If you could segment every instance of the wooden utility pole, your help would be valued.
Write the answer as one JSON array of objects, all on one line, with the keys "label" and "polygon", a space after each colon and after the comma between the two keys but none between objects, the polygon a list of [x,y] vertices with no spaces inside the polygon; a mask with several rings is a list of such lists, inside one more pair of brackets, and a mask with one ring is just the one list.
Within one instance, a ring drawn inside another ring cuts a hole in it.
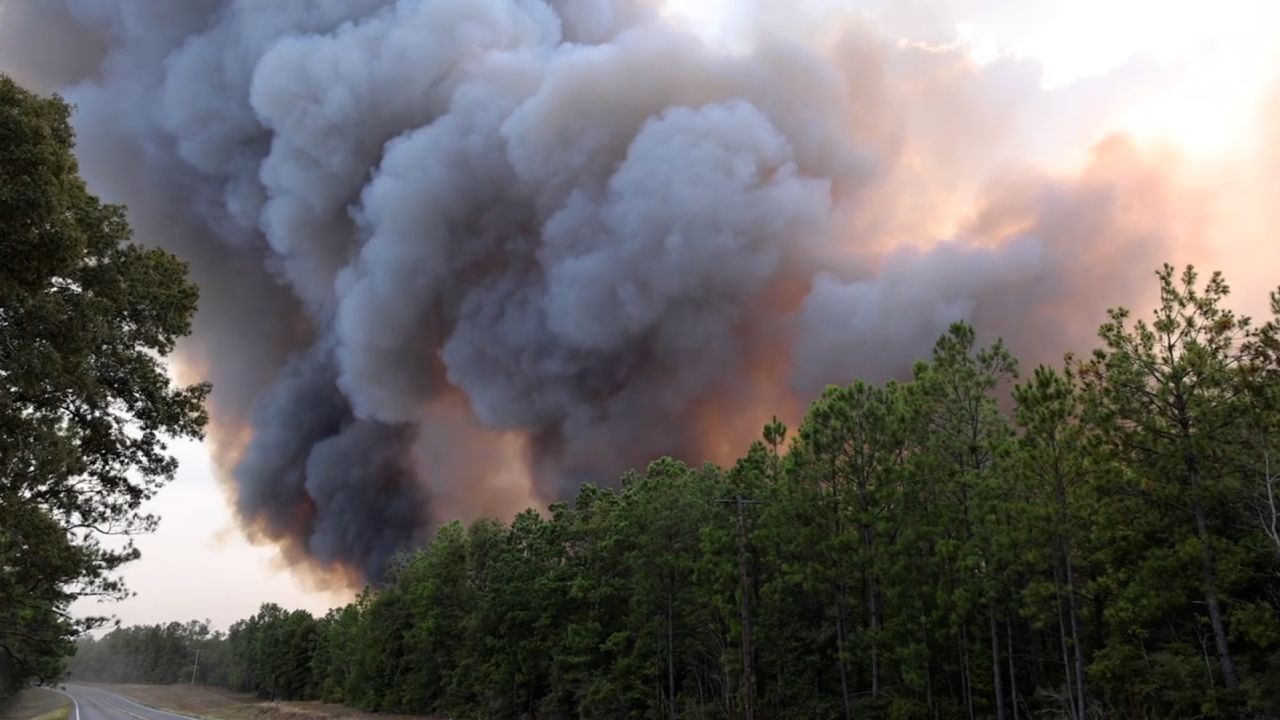
[{"label": "wooden utility pole", "polygon": [[193,685],[195,681],[197,672],[200,653],[200,648],[197,647],[196,652],[190,684]]},{"label": "wooden utility pole", "polygon": [[741,600],[740,604],[741,618],[741,647],[743,670],[744,700],[745,720],[755,720],[756,692],[750,601],[752,585],[749,573],[745,512],[747,505],[758,504],[759,501],[746,499],[740,494],[732,498],[717,501],[726,504],[734,504],[736,512],[738,561],[739,567]]}]

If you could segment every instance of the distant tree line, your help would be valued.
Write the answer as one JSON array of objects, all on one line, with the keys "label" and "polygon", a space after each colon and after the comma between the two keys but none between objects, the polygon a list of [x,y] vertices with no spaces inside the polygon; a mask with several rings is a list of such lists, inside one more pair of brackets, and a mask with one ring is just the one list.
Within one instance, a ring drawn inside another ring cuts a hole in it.
[{"label": "distant tree line", "polygon": [[[623,477],[619,490],[584,485],[572,502],[554,504],[547,515],[527,510],[508,525],[490,520],[443,526],[427,546],[398,560],[386,584],[319,618],[269,605],[219,638],[172,627],[177,637],[222,648],[202,656],[200,679],[275,698],[313,698],[384,711],[445,714],[459,718],[1005,718],[1274,717],[1280,714],[1280,336],[1276,320],[1257,327],[1225,308],[1226,283],[1166,267],[1159,273],[1161,304],[1149,322],[1116,309],[1102,327],[1097,352],[1022,376],[1002,343],[980,346],[971,327],[955,324],[905,382],[828,388],[792,435],[776,420],[733,467],[689,467],[667,458]],[[136,666],[139,678],[170,678],[151,659],[168,652],[181,675],[192,652],[144,648],[167,641],[165,631],[142,627],[84,642],[74,672],[97,679]],[[115,652],[139,662],[103,660]]]},{"label": "distant tree line", "polygon": [[191,621],[186,623],[171,622],[167,624],[133,626],[113,629],[98,639],[88,635],[80,640],[67,671],[71,678],[117,683],[168,684],[198,681],[203,684],[228,685],[225,633],[211,632],[208,621]]}]

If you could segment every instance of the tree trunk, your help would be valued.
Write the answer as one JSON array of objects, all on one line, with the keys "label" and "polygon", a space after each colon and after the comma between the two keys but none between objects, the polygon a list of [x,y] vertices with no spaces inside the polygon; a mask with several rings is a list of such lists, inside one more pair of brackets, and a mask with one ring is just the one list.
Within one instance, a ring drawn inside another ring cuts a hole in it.
[{"label": "tree trunk", "polygon": [[[1202,563],[1205,598],[1225,687],[1229,689],[1237,687],[1238,681],[1236,670],[1230,652],[1216,585],[1216,564],[1206,517],[1199,495],[1201,484],[1198,456],[1189,445],[1184,451],[1183,459],[1190,491],[1192,509],[1196,524],[1197,534],[1202,544]],[[1180,403],[1180,423],[1184,440],[1189,443],[1191,438],[1191,426],[1185,410],[1185,404]]]},{"label": "tree trunk", "polygon": [[1005,618],[1007,659],[1009,671],[1011,706],[1011,714],[1012,720],[1018,720],[1018,693],[1014,655],[1013,640],[1013,633],[1010,619],[1006,612]]},{"label": "tree trunk", "polygon": [[[881,685],[880,665],[878,655],[878,631],[880,624],[880,611],[877,594],[877,584],[873,574],[867,573],[865,580],[868,611],[868,623],[871,637],[870,658],[871,682],[872,698],[879,697]],[[863,533],[867,562],[870,563],[873,540],[873,534],[871,528],[864,526]]]},{"label": "tree trunk", "polygon": [[1212,674],[1212,668],[1207,647],[1204,642],[1204,639],[1202,635],[1197,634],[1197,640],[1201,647],[1205,666],[1208,685],[1211,689],[1217,686]]},{"label": "tree trunk", "polygon": [[1059,635],[1065,682],[1065,688],[1067,696],[1068,715],[1077,720],[1084,720],[1078,711],[1079,707],[1078,700],[1073,690],[1073,676],[1071,663],[1069,659],[1067,624],[1063,617],[1060,587],[1060,580],[1061,570],[1056,564],[1054,568],[1055,582],[1055,593],[1057,601],[1057,615],[1059,622]]},{"label": "tree trunk", "polygon": [[934,699],[932,689],[933,684],[932,679],[932,663],[931,654],[928,649],[927,640],[926,643],[926,701],[930,712],[930,716],[936,720],[938,717],[938,711]]},{"label": "tree trunk", "polygon": [[998,629],[994,604],[990,603],[988,607],[991,646],[992,654],[992,664],[994,687],[994,693],[996,702],[997,720],[1005,720],[1005,712],[1003,682],[1000,664],[1000,653]]},{"label": "tree trunk", "polygon": [[1280,478],[1273,474],[1272,469],[1271,456],[1269,450],[1263,450],[1264,469],[1265,507],[1258,507],[1258,513],[1259,521],[1265,533],[1275,547],[1278,556],[1280,556],[1280,507],[1277,503],[1277,483]]},{"label": "tree trunk", "polygon": [[673,601],[672,592],[668,588],[667,607],[667,656],[668,694],[670,706],[670,720],[677,720],[673,648],[674,642],[673,619]]},{"label": "tree trunk", "polygon": [[[877,633],[880,621],[876,579],[873,572],[867,571],[864,575],[869,627],[871,639],[870,655],[871,691],[873,699],[879,696],[881,683]],[[865,567],[874,568],[874,529],[864,520],[870,514],[869,478],[865,472],[859,479],[858,490],[860,510],[864,515],[860,527],[864,551],[863,562]]]},{"label": "tree trunk", "polygon": [[1198,498],[1193,500],[1193,510],[1197,525],[1197,530],[1203,546],[1202,559],[1205,597],[1225,686],[1229,689],[1234,688],[1239,684],[1233,660],[1230,653],[1218,595],[1216,588],[1216,565],[1204,511]]},{"label": "tree trunk", "polygon": [[1065,622],[1062,615],[1061,607],[1059,607],[1058,617],[1060,633],[1060,644],[1064,673],[1064,685],[1066,694],[1068,714],[1073,719],[1080,720],[1078,699],[1074,690],[1075,681],[1069,657],[1068,638]]},{"label": "tree trunk", "polygon": [[[929,636],[927,630],[924,633],[926,692],[926,701],[931,717],[937,719],[937,712],[933,697],[932,686],[932,655],[929,643]],[[921,627],[922,629],[927,627],[922,618]]]},{"label": "tree trunk", "polygon": [[851,720],[852,716],[851,699],[848,674],[845,659],[845,636],[843,603],[837,597],[836,620],[837,657],[841,686],[844,720]]},{"label": "tree trunk", "polygon": [[[516,670],[516,666],[514,661],[512,661],[511,680],[511,708],[513,713],[517,713],[519,706],[518,674]],[[513,642],[512,647],[515,647]]]},{"label": "tree trunk", "polygon": [[737,499],[737,545],[739,565],[741,599],[742,650],[745,720],[755,720],[756,695],[754,661],[754,649],[752,643],[752,621],[750,607],[750,598],[752,587],[750,580],[747,553],[747,541],[744,514],[745,501],[740,495]]},{"label": "tree trunk", "polygon": [[968,720],[974,720],[975,716],[972,690],[970,660],[968,650],[967,620],[962,626],[961,647],[962,673],[962,692],[966,706]]},{"label": "tree trunk", "polygon": [[1076,605],[1073,570],[1069,551],[1064,547],[1064,561],[1067,587],[1068,605],[1075,665],[1077,716],[1082,720],[1087,717],[1087,702],[1085,690],[1084,664],[1079,615]]}]

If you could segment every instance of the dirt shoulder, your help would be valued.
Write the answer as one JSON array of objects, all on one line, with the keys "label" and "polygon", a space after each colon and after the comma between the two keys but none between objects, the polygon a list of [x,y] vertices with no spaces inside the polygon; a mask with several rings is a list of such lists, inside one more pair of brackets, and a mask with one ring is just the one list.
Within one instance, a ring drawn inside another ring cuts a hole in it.
[{"label": "dirt shoulder", "polygon": [[0,705],[0,720],[68,720],[73,702],[66,695],[46,688],[28,688],[21,691],[12,698]]},{"label": "dirt shoulder", "polygon": [[209,720],[446,720],[442,718],[367,713],[343,706],[316,702],[277,702],[263,701],[254,696],[218,688],[182,684],[162,686],[152,685],[120,685],[92,684],[153,708]]}]

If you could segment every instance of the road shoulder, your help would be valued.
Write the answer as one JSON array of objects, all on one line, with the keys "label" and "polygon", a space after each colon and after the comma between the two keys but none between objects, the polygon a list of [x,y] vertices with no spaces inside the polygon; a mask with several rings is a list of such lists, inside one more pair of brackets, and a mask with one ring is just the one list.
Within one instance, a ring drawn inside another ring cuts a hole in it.
[{"label": "road shoulder", "polygon": [[0,706],[0,720],[73,720],[74,703],[70,697],[53,689],[41,687],[25,688]]}]

